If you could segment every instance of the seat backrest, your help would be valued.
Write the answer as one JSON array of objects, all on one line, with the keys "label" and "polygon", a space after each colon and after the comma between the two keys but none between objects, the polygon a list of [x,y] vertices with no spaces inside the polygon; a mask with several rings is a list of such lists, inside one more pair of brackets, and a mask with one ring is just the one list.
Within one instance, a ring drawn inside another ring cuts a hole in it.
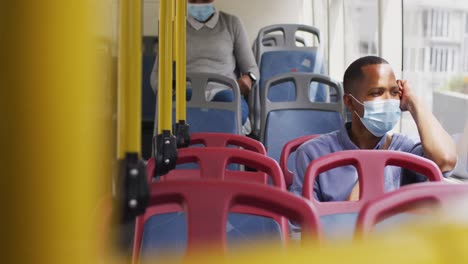
[{"label": "seat backrest", "polygon": [[[189,147],[198,147],[202,146],[207,147],[230,147],[241,148],[259,153],[266,156],[266,150],[262,143],[258,141],[248,137],[240,135],[227,133],[215,133],[207,132],[205,133],[194,133],[190,135]],[[192,166],[195,164],[187,164],[177,167],[180,168],[188,169],[193,168],[199,168],[196,166]],[[228,169],[233,170],[239,170],[238,165],[230,165]],[[152,165],[155,161],[150,161],[150,165]]]},{"label": "seat backrest", "polygon": [[[260,127],[260,113],[261,95],[264,89],[266,81],[279,74],[294,72],[306,72],[326,74],[327,70],[324,61],[324,54],[321,36],[319,29],[308,25],[292,24],[278,24],[265,27],[259,30],[255,45],[256,57],[260,72],[260,77],[258,83],[253,88],[250,102],[251,116],[254,120],[254,131],[259,133]],[[280,84],[284,86],[277,90],[278,92],[272,95],[272,100],[282,100],[286,101],[291,100],[293,87],[289,87],[285,84]],[[306,41],[295,34],[303,32],[312,34],[318,40],[318,46],[306,46]],[[277,45],[269,45],[273,43]]]},{"label": "seat backrest", "polygon": [[[324,75],[309,73],[289,73],[277,76],[267,81],[266,86],[262,94],[261,117],[261,140],[267,148],[268,155],[278,161],[283,147],[288,142],[293,139],[303,136],[313,134],[323,134],[337,130],[343,125],[344,105],[342,101],[343,90],[341,84]],[[271,88],[276,85],[285,82],[293,83],[295,87],[295,100],[286,102],[273,102],[269,100],[268,94]],[[317,82],[324,84],[324,88],[329,87],[336,96],[337,102],[311,102],[309,95],[310,83]]]},{"label": "seat backrest", "polygon": [[[267,53],[281,51],[303,52],[306,53],[315,54],[319,50],[317,46],[306,46],[304,39],[297,36],[296,32],[304,32],[309,33],[316,37],[319,46],[322,40],[320,30],[317,28],[312,26],[297,24],[276,24],[261,28],[258,33],[255,46],[256,48],[256,61],[260,69],[263,65],[262,56]],[[312,61],[309,61],[310,65],[304,65],[309,68],[311,65],[313,70],[315,66],[314,64],[315,60]],[[317,65],[321,68],[315,68],[314,72],[320,72],[322,65]],[[302,64],[302,62],[296,63],[296,67]],[[301,46],[298,46],[297,43],[301,43]],[[282,34],[273,34],[277,32]],[[267,79],[272,76],[266,76]]]},{"label": "seat backrest", "polygon": [[[240,134],[241,130],[241,108],[240,104],[241,98],[240,89],[237,83],[234,79],[219,74],[207,73],[201,73],[189,72],[187,75],[187,80],[191,83],[192,93],[191,100],[187,102],[187,117],[191,132],[222,132]],[[234,100],[231,102],[220,102],[206,101],[206,92],[205,92],[209,82],[213,82],[225,85],[232,89],[234,96]]]},{"label": "seat backrest", "polygon": [[262,143],[258,141],[248,137],[240,135],[235,134],[223,133],[210,133],[195,133],[191,134],[190,139],[190,145],[203,145],[206,147],[227,147],[229,146],[240,147],[244,149],[256,152],[260,154],[266,155],[266,150]]},{"label": "seat backrest", "polygon": [[295,167],[294,161],[295,151],[304,143],[321,135],[315,134],[312,135],[308,135],[297,138],[290,141],[285,144],[280,155],[280,159],[279,163],[283,173],[285,179],[286,187],[288,187],[292,184],[293,178],[293,173],[290,169]]},{"label": "seat backrest", "polygon": [[421,205],[433,204],[440,206],[449,205],[458,197],[468,197],[468,184],[456,184],[428,182],[426,183],[422,183],[409,185],[388,193],[374,200],[367,203],[362,209],[358,217],[356,229],[357,230],[356,237],[362,238],[368,236],[376,224],[380,221],[397,214],[405,212],[409,209],[414,209]]},{"label": "seat backrest", "polygon": [[[441,181],[443,177],[437,165],[431,160],[405,152],[388,150],[347,150],[332,153],[316,159],[310,163],[304,176],[303,192],[303,196],[310,201],[317,207],[318,211],[321,216],[330,214],[359,212],[365,203],[377,198],[385,193],[384,178],[384,170],[387,165],[397,166],[403,168],[425,175],[429,181]],[[314,182],[320,173],[339,167],[349,165],[353,165],[357,171],[359,182],[359,192],[360,200],[349,202],[345,201],[327,202],[320,202],[315,199],[313,193]]]},{"label": "seat backrest", "polygon": [[[278,164],[270,158],[264,155],[251,151],[239,149],[212,147],[199,147],[197,148],[190,148],[180,149],[177,164],[181,164],[195,162],[199,164],[199,169],[176,169],[163,176],[159,177],[159,181],[175,181],[192,179],[198,179],[203,181],[212,179],[232,181],[240,181],[265,185],[269,184],[268,174],[274,187],[286,191],[283,177]],[[241,210],[234,210],[234,214],[229,215],[228,224],[229,228],[228,237],[228,243],[252,243],[252,239],[261,236],[269,236],[280,237],[283,243],[288,243],[288,222],[286,218],[278,215],[271,215],[268,218],[254,215],[248,215],[250,208],[246,207]],[[169,245],[181,245],[186,240],[186,236],[184,232],[186,228],[185,214],[180,212],[156,217],[147,224],[149,228],[156,229],[166,234],[169,230],[177,230],[175,236],[173,233],[169,238],[164,235],[160,238],[149,239],[145,239],[150,248],[155,248],[159,250],[161,247]],[[251,171],[239,171],[227,170],[229,162],[233,162],[244,165],[259,170],[255,172]],[[154,169],[154,160],[150,160],[148,164],[148,170]]]},{"label": "seat backrest", "polygon": [[[358,213],[366,203],[385,194],[384,181],[384,172],[385,166],[390,165],[402,167],[424,175],[431,181],[441,181],[442,177],[440,170],[432,161],[415,155],[399,151],[381,150],[350,150],[336,152],[326,155],[314,160],[308,167],[304,176],[303,192],[303,196],[314,204],[318,210],[327,239],[352,239],[355,229]],[[314,182],[320,173],[327,171],[331,169],[349,165],[354,165],[357,171],[359,182],[359,201],[346,201],[320,202],[315,199],[313,193]]]},{"label": "seat backrest", "polygon": [[[274,46],[278,47],[285,46],[284,40],[284,36],[281,34],[267,34],[263,39],[262,44],[263,42],[263,46],[267,46],[271,47]],[[303,46],[303,47],[307,46],[306,41],[303,37],[297,36],[295,36],[296,45],[300,47]],[[257,47],[257,41],[255,38],[252,48],[255,57],[256,59],[258,55],[257,52],[258,52]]]},{"label": "seat backrest", "polygon": [[[178,155],[177,164],[192,163],[197,163],[200,169],[177,169],[170,171],[167,175],[162,176],[162,180],[171,179],[192,179],[197,178],[210,179],[208,178],[238,180],[268,184],[268,176],[270,176],[272,185],[285,191],[286,189],[283,175],[279,166],[274,160],[264,155],[247,150],[217,147],[199,147],[197,148],[183,148],[178,150]],[[227,170],[227,166],[231,163],[244,165],[257,170],[257,172],[247,171]],[[147,162],[147,174],[150,182],[153,181],[152,176],[155,168],[154,157]]]},{"label": "seat backrest", "polygon": [[135,234],[133,250],[133,263],[138,263],[145,222],[153,215],[170,211],[176,208],[184,208],[187,215],[187,254],[196,253],[201,247],[209,245],[220,253],[226,253],[226,224],[228,217],[228,212],[238,207],[250,207],[249,213],[262,216],[281,215],[291,220],[301,223],[304,234],[314,238],[320,238],[320,224],[314,208],[305,200],[283,191],[267,186],[240,182],[212,180],[201,181],[197,180],[183,180],[179,181],[165,181],[151,184],[151,196],[148,208],[144,215],[137,217],[135,228]]},{"label": "seat backrest", "polygon": [[[190,82],[191,93],[191,97],[187,104],[186,112],[187,122],[190,126],[190,133],[199,132],[212,132],[241,134],[241,122],[240,89],[237,83],[234,79],[218,74],[213,73],[191,72],[187,72],[187,81]],[[232,89],[234,97],[233,102],[226,102],[208,101],[206,97],[206,90],[209,83],[218,83],[224,87],[228,87]],[[155,131],[157,131],[157,122],[155,122]],[[158,118],[156,113],[155,121]]]}]

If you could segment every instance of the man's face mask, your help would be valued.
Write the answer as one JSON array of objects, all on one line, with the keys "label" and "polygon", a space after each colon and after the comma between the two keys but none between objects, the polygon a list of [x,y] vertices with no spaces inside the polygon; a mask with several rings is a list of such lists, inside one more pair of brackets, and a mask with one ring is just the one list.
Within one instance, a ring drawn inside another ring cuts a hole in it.
[{"label": "man's face mask", "polygon": [[207,20],[209,18],[215,13],[215,9],[212,3],[202,4],[195,4],[189,3],[187,4],[188,12],[192,17],[198,21],[203,22]]},{"label": "man's face mask", "polygon": [[394,128],[396,124],[399,120],[401,116],[400,100],[392,99],[388,99],[372,101],[365,101],[362,103],[349,93],[349,97],[350,96],[360,104],[364,106],[364,116],[362,117],[359,116],[356,111],[354,111],[368,131],[372,133],[375,137],[381,137],[389,131]]}]

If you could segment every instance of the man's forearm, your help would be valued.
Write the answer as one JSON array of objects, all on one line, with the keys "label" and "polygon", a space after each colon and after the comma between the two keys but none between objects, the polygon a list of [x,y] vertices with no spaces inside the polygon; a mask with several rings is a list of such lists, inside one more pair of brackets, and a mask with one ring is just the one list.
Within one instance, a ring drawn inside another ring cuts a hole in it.
[{"label": "man's forearm", "polygon": [[425,157],[429,158],[437,164],[442,172],[449,171],[453,169],[456,163],[456,148],[449,134],[444,129],[435,117],[419,99],[413,98],[408,104],[408,109],[416,123],[420,137]]}]

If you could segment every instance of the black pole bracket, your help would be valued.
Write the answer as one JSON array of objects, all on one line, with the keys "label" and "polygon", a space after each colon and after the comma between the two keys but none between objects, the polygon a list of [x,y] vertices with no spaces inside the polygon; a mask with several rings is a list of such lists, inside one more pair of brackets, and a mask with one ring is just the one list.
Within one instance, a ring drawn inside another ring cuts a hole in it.
[{"label": "black pole bracket", "polygon": [[189,146],[190,142],[189,125],[184,121],[186,120],[180,120],[178,123],[174,124],[174,128],[176,139],[178,149],[179,148],[184,148]]},{"label": "black pole bracket", "polygon": [[167,130],[163,130],[161,135],[159,133],[153,142],[157,145],[154,147],[155,151],[154,155],[156,163],[153,177],[160,176],[166,174],[171,170],[175,168],[177,159],[177,149],[176,140],[175,136],[171,134],[171,131]]},{"label": "black pole bracket", "polygon": [[119,161],[119,168],[118,179],[116,183],[114,195],[116,198],[117,206],[120,210],[121,219],[124,221],[133,220],[135,217],[144,213],[148,204],[150,194],[148,180],[146,174],[146,167],[143,161],[139,159],[138,153],[126,153],[125,159]]}]

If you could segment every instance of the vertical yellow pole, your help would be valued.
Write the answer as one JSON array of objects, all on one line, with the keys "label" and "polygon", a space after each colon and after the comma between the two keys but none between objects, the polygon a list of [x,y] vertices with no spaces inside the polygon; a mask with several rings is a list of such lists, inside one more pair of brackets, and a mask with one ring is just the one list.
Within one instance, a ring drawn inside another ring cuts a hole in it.
[{"label": "vertical yellow pole", "polygon": [[110,163],[109,140],[111,132],[109,124],[110,117],[105,110],[109,110],[104,88],[98,85],[98,78],[102,77],[97,59],[100,55],[95,28],[102,23],[95,18],[98,1],[79,1],[45,0],[40,1],[17,0],[0,2],[0,105],[0,163],[1,170],[0,199],[3,203],[0,224],[0,231],[2,243],[0,263],[98,263],[94,257],[96,232],[92,227],[101,181],[110,180],[110,169],[102,164]]},{"label": "vertical yellow pole", "polygon": [[158,134],[162,134],[163,130],[171,131],[172,117],[172,45],[173,41],[172,30],[173,7],[172,0],[160,0],[159,35],[159,46],[158,57],[159,69],[158,78],[159,82],[158,95]]},{"label": "vertical yellow pole", "polygon": [[123,159],[126,153],[140,153],[141,149],[141,73],[141,39],[142,35],[141,14],[142,12],[141,1],[127,0],[120,0],[119,50],[118,67],[118,141],[117,151],[119,159]]},{"label": "vertical yellow pole", "polygon": [[175,36],[176,34],[175,42],[176,54],[175,52],[176,60],[176,120],[186,120],[186,0],[177,0],[176,10],[175,29]]}]

